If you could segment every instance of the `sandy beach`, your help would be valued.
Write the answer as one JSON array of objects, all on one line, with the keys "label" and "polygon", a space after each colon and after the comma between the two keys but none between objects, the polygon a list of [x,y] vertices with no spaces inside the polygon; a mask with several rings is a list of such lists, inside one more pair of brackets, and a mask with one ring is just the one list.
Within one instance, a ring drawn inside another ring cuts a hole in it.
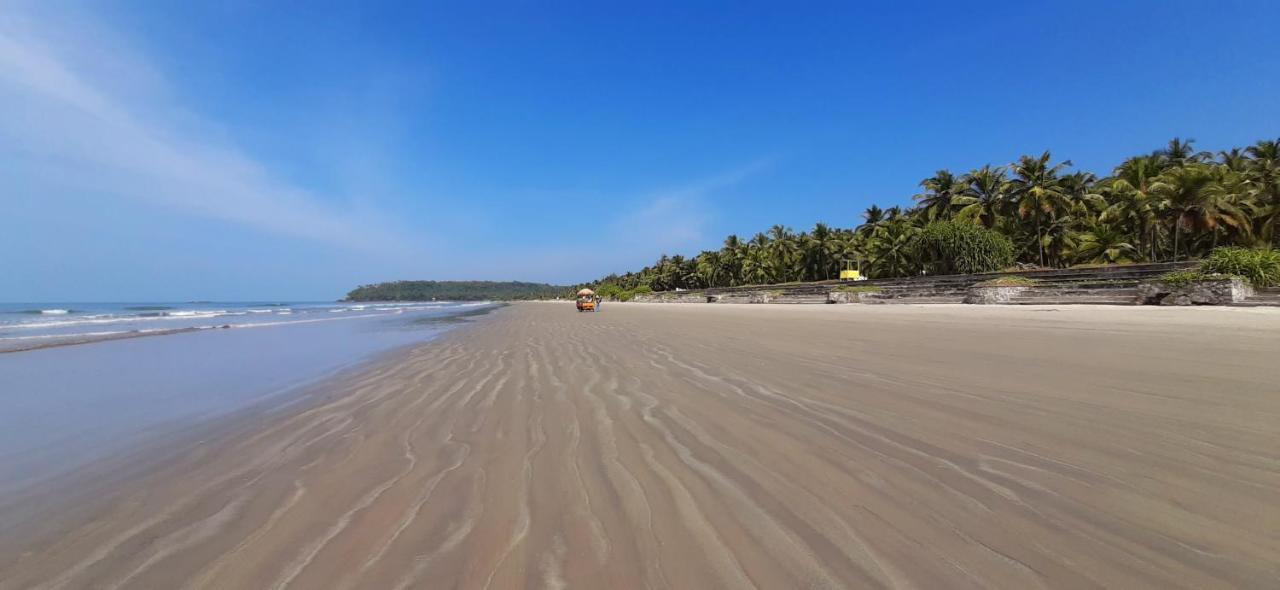
[{"label": "sandy beach", "polygon": [[0,537],[0,588],[386,588],[1277,588],[1280,580],[1280,314],[1270,310],[1088,307],[613,305],[596,314],[578,314],[570,303],[507,306],[433,342],[334,380],[293,406],[224,424],[137,473],[91,476],[75,484],[75,509],[63,508]]}]

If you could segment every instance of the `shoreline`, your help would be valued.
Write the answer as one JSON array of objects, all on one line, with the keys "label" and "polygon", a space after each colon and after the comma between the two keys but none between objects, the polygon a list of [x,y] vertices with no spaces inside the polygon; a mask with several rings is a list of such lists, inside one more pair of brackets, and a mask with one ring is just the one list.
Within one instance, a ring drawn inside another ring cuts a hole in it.
[{"label": "shoreline", "polygon": [[[83,511],[98,502],[81,484],[92,483],[97,487],[114,488],[133,478],[153,475],[169,463],[203,445],[224,442],[235,433],[302,411],[314,404],[342,395],[345,385],[365,372],[402,361],[416,349],[436,343],[452,333],[505,306],[498,303],[491,307],[470,310],[453,315],[423,318],[414,323],[446,326],[426,340],[404,344],[324,371],[262,394],[247,406],[208,416],[200,415],[177,419],[151,428],[99,457],[68,469],[42,476],[38,479],[0,488],[0,542],[8,529],[20,529],[24,523],[73,510]],[[165,333],[182,333],[207,330],[206,328],[182,328]],[[15,516],[11,511],[24,513]]]},{"label": "shoreline", "polygon": [[429,580],[442,586],[512,588],[542,582],[588,587],[788,587],[806,582],[829,586],[1053,586],[1265,587],[1276,580],[1280,546],[1266,532],[1280,517],[1268,493],[1280,480],[1266,435],[1280,422],[1280,402],[1274,395],[1280,314],[1248,309],[1194,311],[994,308],[915,306],[609,305],[600,314],[579,314],[564,301],[560,307],[517,303],[425,344],[411,345],[308,389],[308,394],[194,430],[187,446],[165,445],[147,469],[123,457],[99,466],[99,482],[66,493],[100,498],[26,530],[27,538],[0,534],[0,589],[37,586],[405,588]]},{"label": "shoreline", "polygon": [[[347,384],[366,372],[399,362],[416,349],[432,345],[451,333],[447,330],[427,341],[403,345],[325,372],[263,395],[248,406],[213,416],[197,416],[163,425],[101,458],[93,460],[72,470],[57,473],[35,482],[24,483],[0,496],[0,538],[39,519],[55,518],[70,511],[84,511],[99,508],[104,501],[97,489],[83,488],[82,484],[118,491],[139,478],[153,477],[202,446],[225,444],[236,436],[342,395]],[[4,511],[18,509],[25,513],[6,522]]]},{"label": "shoreline", "polygon": [[190,327],[168,329],[160,329],[145,331],[137,330],[107,334],[76,335],[64,336],[54,335],[35,337],[27,337],[33,340],[39,338],[48,338],[45,341],[11,347],[0,347],[0,354],[6,354],[39,350],[62,347],[155,336],[161,336],[219,329],[230,329],[230,324],[220,326]]}]

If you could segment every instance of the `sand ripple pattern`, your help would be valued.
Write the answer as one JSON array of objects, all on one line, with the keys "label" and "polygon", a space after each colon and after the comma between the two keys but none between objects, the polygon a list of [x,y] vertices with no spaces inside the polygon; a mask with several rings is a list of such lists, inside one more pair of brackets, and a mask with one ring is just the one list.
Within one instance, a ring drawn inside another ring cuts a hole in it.
[{"label": "sand ripple pattern", "polygon": [[582,316],[567,305],[527,304],[508,307],[436,342],[339,378],[295,405],[236,421],[125,481],[86,481],[74,507],[0,537],[0,589],[128,588],[251,589],[475,588],[691,589],[726,588],[1280,588],[1280,341],[1276,317],[1261,316],[1235,328],[1111,321],[1078,310],[1040,316],[1028,311],[769,309],[620,305]]}]

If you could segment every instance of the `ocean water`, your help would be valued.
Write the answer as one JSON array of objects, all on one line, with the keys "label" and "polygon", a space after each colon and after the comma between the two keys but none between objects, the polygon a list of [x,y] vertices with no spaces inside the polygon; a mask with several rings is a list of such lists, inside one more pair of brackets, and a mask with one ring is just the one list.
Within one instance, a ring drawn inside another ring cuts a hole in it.
[{"label": "ocean water", "polygon": [[[0,352],[0,373],[0,498],[81,466],[95,459],[173,432],[188,424],[221,416],[298,388],[391,349],[429,340],[452,324],[440,320],[490,309],[494,304],[449,302],[371,304],[276,302],[202,303],[116,303],[0,304]],[[26,346],[105,337],[142,336],[28,350]]]},{"label": "ocean water", "polygon": [[311,323],[440,311],[471,305],[445,302],[393,303],[267,302],[196,302],[180,303],[150,302],[114,303],[0,303],[0,351],[44,346],[70,340],[94,339],[170,332],[178,330],[265,327],[297,323]]}]

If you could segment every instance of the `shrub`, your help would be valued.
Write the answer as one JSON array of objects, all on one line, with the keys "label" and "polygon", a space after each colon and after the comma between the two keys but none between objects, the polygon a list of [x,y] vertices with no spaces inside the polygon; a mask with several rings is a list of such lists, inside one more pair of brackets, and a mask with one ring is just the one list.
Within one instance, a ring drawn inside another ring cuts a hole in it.
[{"label": "shrub", "polygon": [[595,290],[598,296],[608,299],[617,299],[625,290],[616,284],[610,283],[597,287]]},{"label": "shrub", "polygon": [[972,223],[962,222],[934,222],[925,227],[920,234],[919,243],[920,255],[926,269],[932,274],[967,274],[997,271],[1012,265],[1015,257],[1015,247],[1009,238],[997,232]]},{"label": "shrub", "polygon": [[1216,248],[1201,265],[1202,272],[1242,276],[1256,287],[1266,287],[1280,284],[1280,251],[1269,249],[1255,249],[1235,247]]},{"label": "shrub", "polygon": [[1036,280],[1020,276],[1003,276],[978,283],[974,286],[983,287],[1019,287],[1032,286],[1036,284]]},{"label": "shrub", "polygon": [[1203,271],[1196,269],[1189,270],[1171,271],[1160,276],[1159,280],[1174,287],[1183,287],[1189,284],[1204,280],[1209,278]]}]

